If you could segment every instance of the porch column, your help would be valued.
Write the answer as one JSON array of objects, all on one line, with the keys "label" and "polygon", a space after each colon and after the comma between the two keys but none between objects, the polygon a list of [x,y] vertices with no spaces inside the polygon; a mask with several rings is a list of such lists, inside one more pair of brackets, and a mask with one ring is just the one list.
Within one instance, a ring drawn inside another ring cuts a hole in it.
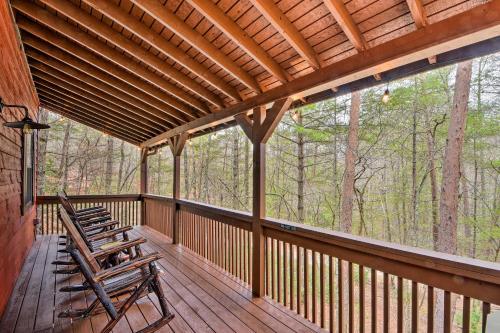
[{"label": "porch column", "polygon": [[177,201],[180,199],[180,172],[181,154],[183,150],[185,143],[187,139],[187,134],[182,134],[175,137],[168,139],[168,143],[172,153],[173,157],[173,190],[172,197],[173,201],[172,208],[172,240],[173,244],[179,244],[179,231],[178,233],[179,225],[179,206]]},{"label": "porch column", "polygon": [[237,122],[251,141],[253,145],[253,184],[252,221],[252,240],[253,244],[252,261],[252,291],[254,296],[261,297],[265,295],[264,282],[264,276],[265,262],[264,249],[265,239],[262,225],[262,221],[266,216],[265,194],[266,188],[265,180],[266,176],[265,168],[266,164],[266,144],[284,114],[288,109],[292,101],[291,97],[276,101],[270,110],[266,110],[265,107],[254,108],[252,120],[245,114],[240,114],[235,117]]},{"label": "porch column", "polygon": [[[148,192],[148,166],[147,162],[148,158],[147,152],[147,148],[142,148],[140,152],[140,159],[141,157],[140,166],[140,193],[141,195],[149,193]],[[145,224],[146,218],[146,207],[145,202],[142,197],[141,200],[141,219],[140,223],[141,225]]]}]

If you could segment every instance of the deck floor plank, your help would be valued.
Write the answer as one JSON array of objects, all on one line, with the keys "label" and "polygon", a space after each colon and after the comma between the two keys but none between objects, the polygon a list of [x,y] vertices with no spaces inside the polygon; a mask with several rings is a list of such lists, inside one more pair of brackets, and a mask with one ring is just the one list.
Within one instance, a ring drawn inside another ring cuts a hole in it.
[{"label": "deck floor plank", "polygon": [[14,331],[16,325],[26,292],[35,263],[43,240],[39,239],[34,242],[34,243],[28,255],[22,268],[4,314],[0,323],[0,332],[4,332],[9,333]]},{"label": "deck floor plank", "polygon": [[21,333],[32,331],[34,328],[36,316],[32,315],[37,312],[37,311],[43,278],[46,265],[46,260],[50,242],[50,237],[43,237],[42,241],[36,261],[33,267],[33,269],[19,315],[16,326],[15,331]]},{"label": "deck floor plank", "polygon": [[34,330],[37,331],[52,330],[54,321],[55,295],[55,274],[53,274],[53,266],[51,263],[57,258],[58,236],[53,234],[50,238],[49,246],[48,250],[41,288],[40,296],[38,302],[38,307],[37,309],[35,326]]},{"label": "deck floor plank", "polygon": [[[134,228],[133,235],[144,237],[149,241],[143,245],[144,252],[159,252],[163,257],[158,263],[161,270],[160,279],[169,307],[176,317],[167,325],[157,331],[167,333],[202,332],[306,332],[322,331],[319,327],[301,317],[279,304],[267,298],[254,298],[248,286],[202,257],[181,246],[173,246],[168,238],[150,228],[142,226]],[[50,264],[54,259],[67,260],[68,255],[57,252],[58,236],[40,236],[29,253],[4,316],[0,322],[0,332],[12,333],[16,330],[24,332],[100,332],[109,319],[105,313],[82,319],[66,319],[58,318],[58,313],[69,308],[75,309],[88,306],[96,298],[91,291],[84,292],[62,293],[57,290],[63,286],[82,283],[81,275],[65,276],[52,274],[56,267]],[[136,302],[116,326],[112,332],[120,333],[136,332],[160,318],[160,309],[158,300],[153,293]],[[32,304],[26,303],[28,295],[36,300]]]}]

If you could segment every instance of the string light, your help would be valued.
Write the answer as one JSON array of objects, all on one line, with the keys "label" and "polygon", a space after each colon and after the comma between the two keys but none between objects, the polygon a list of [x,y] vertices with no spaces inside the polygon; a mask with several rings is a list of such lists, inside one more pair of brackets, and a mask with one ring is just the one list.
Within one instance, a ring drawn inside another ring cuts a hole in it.
[{"label": "string light", "polygon": [[386,89],[382,97],[382,101],[385,105],[386,104],[388,103],[390,98],[390,94],[389,90],[388,85],[387,85]]}]

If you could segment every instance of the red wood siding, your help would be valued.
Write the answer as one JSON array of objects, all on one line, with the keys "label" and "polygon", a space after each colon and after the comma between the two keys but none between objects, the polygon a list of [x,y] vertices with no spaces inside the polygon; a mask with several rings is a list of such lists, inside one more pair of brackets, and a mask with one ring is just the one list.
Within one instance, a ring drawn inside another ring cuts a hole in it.
[{"label": "red wood siding", "polygon": [[[19,110],[4,110],[0,117],[0,317],[3,312],[11,294],[17,277],[33,242],[33,221],[35,214],[34,208],[24,216],[21,215],[21,168],[22,164],[21,153],[21,138],[20,131],[3,127],[4,121],[11,121],[15,118],[20,119],[23,113]],[[31,79],[24,55],[20,45],[18,34],[12,19],[8,1],[0,1],[0,95],[5,103],[27,105],[31,112],[36,112],[39,103]]]}]

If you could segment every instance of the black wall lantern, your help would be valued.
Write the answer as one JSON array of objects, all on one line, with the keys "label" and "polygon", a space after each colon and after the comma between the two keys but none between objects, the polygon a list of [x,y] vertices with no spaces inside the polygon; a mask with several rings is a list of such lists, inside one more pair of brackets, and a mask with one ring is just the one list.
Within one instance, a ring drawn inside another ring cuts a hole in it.
[{"label": "black wall lantern", "polygon": [[45,124],[38,123],[34,121],[29,117],[29,113],[27,107],[20,105],[14,105],[4,104],[0,96],[0,114],[4,108],[20,108],[24,110],[24,117],[21,121],[7,122],[3,125],[11,128],[23,129],[21,130],[26,134],[30,134],[34,130],[47,129],[51,127],[49,125]]}]

